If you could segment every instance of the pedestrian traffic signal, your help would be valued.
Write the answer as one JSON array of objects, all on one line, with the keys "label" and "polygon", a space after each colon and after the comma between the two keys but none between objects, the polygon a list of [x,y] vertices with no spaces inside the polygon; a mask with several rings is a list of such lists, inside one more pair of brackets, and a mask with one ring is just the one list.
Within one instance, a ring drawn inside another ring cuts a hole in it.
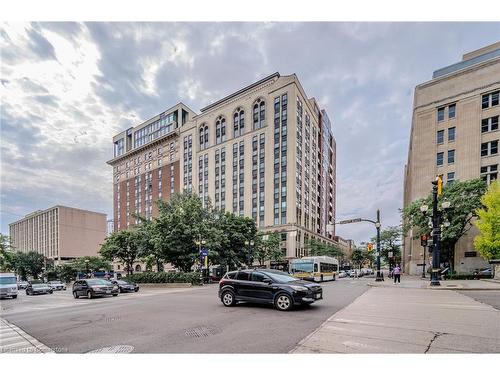
[{"label": "pedestrian traffic signal", "polygon": [[368,251],[372,251],[373,249],[373,244],[372,243],[368,243],[367,245],[367,249]]},{"label": "pedestrian traffic signal", "polygon": [[428,243],[428,239],[427,235],[421,235],[420,240],[421,238],[421,246],[426,247]]},{"label": "pedestrian traffic signal", "polygon": [[437,195],[440,196],[442,195],[442,178],[443,177],[439,176],[437,178]]}]

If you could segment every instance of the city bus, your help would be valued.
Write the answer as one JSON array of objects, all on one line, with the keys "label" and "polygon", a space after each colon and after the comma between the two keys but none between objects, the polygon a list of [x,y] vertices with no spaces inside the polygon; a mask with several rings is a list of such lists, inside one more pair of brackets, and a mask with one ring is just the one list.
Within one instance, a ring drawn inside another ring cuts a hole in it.
[{"label": "city bus", "polygon": [[339,263],[336,258],[325,256],[311,256],[309,257],[304,257],[300,259],[293,259],[290,263],[290,273],[295,277],[306,280],[315,281],[322,281],[335,280],[339,269]]}]

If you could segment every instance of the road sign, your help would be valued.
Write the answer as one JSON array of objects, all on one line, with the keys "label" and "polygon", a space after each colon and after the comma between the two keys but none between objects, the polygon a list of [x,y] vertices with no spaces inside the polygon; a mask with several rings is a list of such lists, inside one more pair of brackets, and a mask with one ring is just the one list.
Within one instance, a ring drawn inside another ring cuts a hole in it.
[{"label": "road sign", "polygon": [[202,248],[200,251],[200,255],[204,257],[206,257],[208,254],[208,249],[206,248]]},{"label": "road sign", "polygon": [[339,224],[345,224],[357,222],[361,222],[363,220],[360,218],[356,218],[354,219],[343,220],[338,223]]}]

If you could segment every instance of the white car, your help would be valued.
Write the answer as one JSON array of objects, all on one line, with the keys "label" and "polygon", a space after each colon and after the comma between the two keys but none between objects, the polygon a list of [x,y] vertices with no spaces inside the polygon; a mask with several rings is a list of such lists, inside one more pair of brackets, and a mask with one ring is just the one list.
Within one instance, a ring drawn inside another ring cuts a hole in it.
[{"label": "white car", "polygon": [[345,271],[340,271],[338,275],[339,278],[344,278],[348,276],[347,272]]}]

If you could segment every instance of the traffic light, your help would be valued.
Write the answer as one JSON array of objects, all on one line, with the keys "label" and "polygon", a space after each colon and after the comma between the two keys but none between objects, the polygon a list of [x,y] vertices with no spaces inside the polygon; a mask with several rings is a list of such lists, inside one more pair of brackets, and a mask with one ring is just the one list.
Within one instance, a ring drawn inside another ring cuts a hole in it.
[{"label": "traffic light", "polygon": [[442,181],[442,177],[440,176],[438,176],[437,179],[437,195],[440,196],[442,195],[442,185],[443,185]]},{"label": "traffic light", "polygon": [[372,243],[368,243],[367,245],[367,249],[368,251],[372,251],[373,249],[373,244]]},{"label": "traffic light", "polygon": [[421,235],[420,240],[421,238],[421,246],[426,247],[428,243],[428,239],[427,235]]}]

